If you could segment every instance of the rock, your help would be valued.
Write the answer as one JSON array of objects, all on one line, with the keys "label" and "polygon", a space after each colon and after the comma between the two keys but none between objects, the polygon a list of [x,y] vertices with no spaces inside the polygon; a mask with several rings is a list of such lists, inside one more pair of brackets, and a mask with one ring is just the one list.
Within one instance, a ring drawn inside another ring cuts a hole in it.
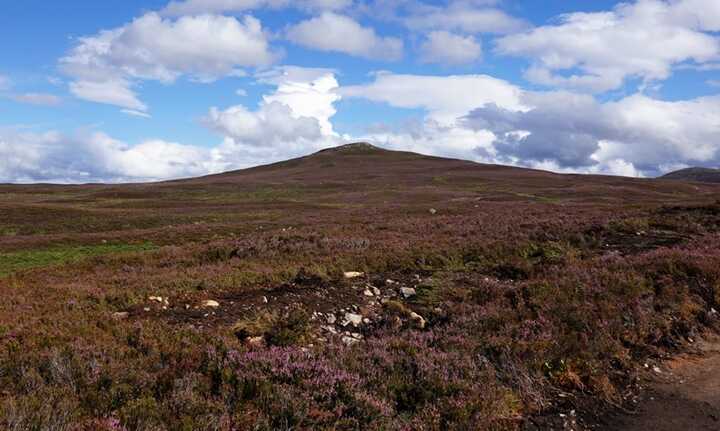
[{"label": "rock", "polygon": [[252,346],[261,346],[265,344],[265,341],[264,336],[256,336],[254,337],[250,337],[246,339],[246,344]]},{"label": "rock", "polygon": [[357,339],[350,336],[343,336],[341,339],[344,344],[348,346],[350,346],[359,342],[360,340]]},{"label": "rock", "polygon": [[330,325],[326,326],[322,326],[321,328],[328,332],[332,334],[337,334],[337,330],[332,326],[328,326]]},{"label": "rock", "polygon": [[418,314],[414,312],[410,312],[410,321],[412,322],[413,326],[417,328],[418,329],[424,329],[426,325],[426,322],[424,318]]},{"label": "rock", "polygon": [[265,296],[263,296],[262,299],[263,303],[268,303],[268,298]]},{"label": "rock", "polygon": [[343,325],[343,326],[347,326],[347,324],[351,324],[356,327],[362,324],[362,319],[363,319],[362,315],[358,314],[350,313],[346,313],[345,315],[345,319]]},{"label": "rock", "polygon": [[146,312],[149,312],[151,309],[149,307],[145,307],[143,310]]},{"label": "rock", "polygon": [[373,286],[372,289],[373,292],[375,296],[380,296],[381,294],[381,292],[379,288]]},{"label": "rock", "polygon": [[328,314],[327,319],[327,323],[331,325],[335,323],[337,319],[335,315],[333,314]]},{"label": "rock", "polygon": [[127,312],[116,312],[112,314],[112,318],[115,320],[123,320],[128,318],[129,317],[129,313]]},{"label": "rock", "polygon": [[364,324],[369,324],[371,323],[371,319],[367,318],[363,318],[363,320],[362,320]]},{"label": "rock", "polygon": [[351,272],[346,272],[344,273],[344,277],[347,279],[351,279],[360,277],[364,275],[364,273],[363,272],[349,271]]},{"label": "rock", "polygon": [[437,211],[435,208],[430,208],[429,210],[430,214],[434,215],[435,213],[436,215]]},{"label": "rock", "polygon": [[365,289],[363,293],[363,295],[368,296],[366,297],[371,297],[375,296],[373,292],[369,289]]},{"label": "rock", "polygon": [[214,300],[206,300],[201,303],[201,305],[202,307],[207,308],[216,308],[220,306],[219,302],[218,302]]},{"label": "rock", "polygon": [[387,279],[386,281],[385,279],[385,283],[388,285],[392,285],[398,283],[396,282],[395,281],[391,279]]},{"label": "rock", "polygon": [[400,288],[400,290],[401,293],[406,299],[412,297],[416,295],[416,290],[413,288],[405,287]]},{"label": "rock", "polygon": [[168,299],[160,296],[150,296],[148,299],[149,301],[156,302],[163,304],[163,303],[166,304],[168,303]]}]

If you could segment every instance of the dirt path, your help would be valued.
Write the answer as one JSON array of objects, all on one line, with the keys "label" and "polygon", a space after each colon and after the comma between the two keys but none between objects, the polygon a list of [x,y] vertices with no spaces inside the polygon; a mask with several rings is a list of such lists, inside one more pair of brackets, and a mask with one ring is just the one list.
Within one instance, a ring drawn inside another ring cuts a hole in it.
[{"label": "dirt path", "polygon": [[699,353],[682,355],[664,364],[638,404],[638,409],[635,415],[623,415],[612,418],[604,429],[616,431],[633,431],[720,430],[720,339],[716,338],[699,343]]}]

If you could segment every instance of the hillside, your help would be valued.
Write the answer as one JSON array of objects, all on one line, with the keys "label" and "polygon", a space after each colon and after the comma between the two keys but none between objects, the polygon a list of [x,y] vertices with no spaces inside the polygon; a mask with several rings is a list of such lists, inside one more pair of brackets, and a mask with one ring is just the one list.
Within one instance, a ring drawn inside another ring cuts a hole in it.
[{"label": "hillside", "polygon": [[667,179],[686,181],[720,183],[720,169],[694,167],[692,168],[688,168],[676,171],[663,175],[662,178]]},{"label": "hillside", "polygon": [[429,429],[561,429],[572,420],[578,429],[607,429],[620,410],[634,410],[634,400],[666,355],[688,350],[696,338],[720,329],[716,310],[720,310],[720,185],[604,176],[564,175],[386,150],[362,143],[330,149],[289,161],[205,177],[149,184],[95,185],[0,185],[0,398],[0,429],[120,430]]}]

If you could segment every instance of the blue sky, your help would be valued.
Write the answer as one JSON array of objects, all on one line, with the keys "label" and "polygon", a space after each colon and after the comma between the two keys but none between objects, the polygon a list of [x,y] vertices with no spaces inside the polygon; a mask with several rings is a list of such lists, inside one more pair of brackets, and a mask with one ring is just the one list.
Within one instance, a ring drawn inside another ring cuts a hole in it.
[{"label": "blue sky", "polygon": [[720,2],[712,0],[567,1],[454,0],[442,1],[402,0],[285,0],[69,1],[55,2],[31,0],[3,3],[0,28],[0,182],[144,181],[206,174],[285,159],[349,141],[367,140],[384,147],[558,171],[650,176],[689,165],[718,166],[720,154]]}]

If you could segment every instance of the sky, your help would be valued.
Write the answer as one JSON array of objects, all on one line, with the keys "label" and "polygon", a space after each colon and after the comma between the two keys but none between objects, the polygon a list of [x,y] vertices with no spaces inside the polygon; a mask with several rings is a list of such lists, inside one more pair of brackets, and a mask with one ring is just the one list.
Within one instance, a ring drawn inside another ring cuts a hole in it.
[{"label": "sky", "polygon": [[349,142],[366,141],[384,148],[555,171],[650,177],[687,166],[720,166],[720,0],[642,0],[623,2],[600,0],[373,0],[65,0],[61,2],[0,0],[0,183],[56,182],[61,183],[150,181],[204,175],[283,160]]}]

